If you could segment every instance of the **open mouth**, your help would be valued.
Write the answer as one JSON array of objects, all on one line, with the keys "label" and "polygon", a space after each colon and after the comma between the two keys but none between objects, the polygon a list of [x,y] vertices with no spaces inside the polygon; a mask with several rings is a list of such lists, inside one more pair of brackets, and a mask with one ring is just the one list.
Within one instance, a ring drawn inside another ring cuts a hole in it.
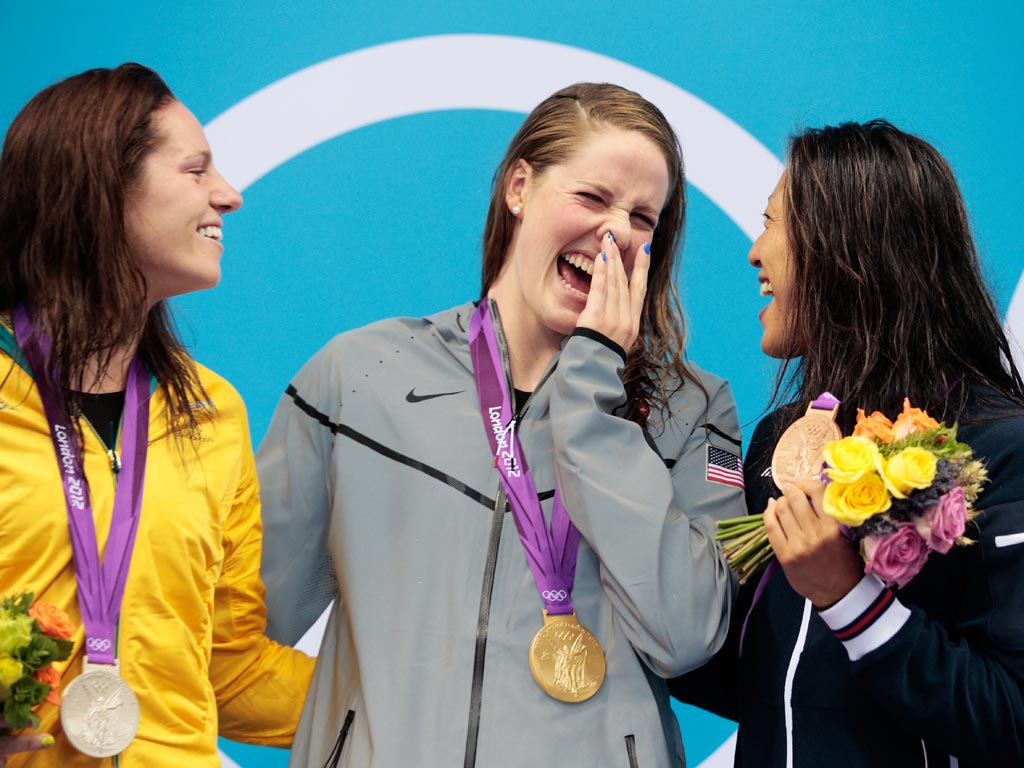
[{"label": "open mouth", "polygon": [[218,226],[211,226],[200,227],[197,231],[201,236],[220,242],[222,239],[222,228]]},{"label": "open mouth", "polygon": [[570,293],[584,299],[588,296],[591,284],[594,263],[592,259],[577,253],[561,254],[557,261],[557,270],[563,284]]},{"label": "open mouth", "polygon": [[773,297],[774,293],[773,288],[769,280],[764,280],[760,282],[760,296],[766,296]]}]

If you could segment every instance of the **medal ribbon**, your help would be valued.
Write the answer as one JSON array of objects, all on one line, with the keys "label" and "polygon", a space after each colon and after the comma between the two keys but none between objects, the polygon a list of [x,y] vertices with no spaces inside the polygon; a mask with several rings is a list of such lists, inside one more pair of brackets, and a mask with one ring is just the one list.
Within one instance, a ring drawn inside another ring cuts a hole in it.
[{"label": "medal ribbon", "polygon": [[837,398],[827,391],[819,395],[816,399],[812,401],[811,406],[817,410],[823,410],[830,411],[842,403]]},{"label": "medal ribbon", "polygon": [[509,390],[490,311],[489,300],[485,298],[479,304],[471,319],[469,337],[474,372],[485,430],[528,562],[548,614],[555,615],[571,614],[573,609],[571,600],[580,535],[568,515],[556,488],[553,502],[550,528],[546,522],[519,438],[515,433],[516,423]]},{"label": "medal ribbon", "polygon": [[[757,586],[750,606],[747,611],[742,624],[739,641],[739,655],[742,656],[744,639],[750,617],[764,590],[774,574],[779,568],[778,561],[773,557],[763,572]],[[831,411],[842,402],[826,390],[811,402],[811,407],[817,410]]]},{"label": "medal ribbon", "polygon": [[122,463],[116,489],[109,533],[102,561],[98,549],[92,507],[75,426],[65,420],[61,393],[52,388],[46,377],[45,360],[49,353],[49,342],[42,331],[34,325],[23,303],[14,309],[15,336],[35,377],[43,404],[61,474],[68,515],[79,604],[85,629],[87,658],[91,663],[114,664],[116,631],[140,514],[149,430],[149,386],[144,364],[137,353],[133,359],[128,372],[122,430]]}]

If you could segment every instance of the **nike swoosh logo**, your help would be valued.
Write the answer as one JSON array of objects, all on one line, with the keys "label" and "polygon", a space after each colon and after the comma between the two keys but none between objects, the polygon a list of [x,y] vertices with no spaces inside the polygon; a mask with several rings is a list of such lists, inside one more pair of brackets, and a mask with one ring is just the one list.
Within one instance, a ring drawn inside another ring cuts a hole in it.
[{"label": "nike swoosh logo", "polygon": [[423,395],[419,395],[415,394],[415,386],[406,396],[406,401],[410,403],[418,403],[435,398],[460,394],[466,390],[461,390],[453,392],[446,392]]}]

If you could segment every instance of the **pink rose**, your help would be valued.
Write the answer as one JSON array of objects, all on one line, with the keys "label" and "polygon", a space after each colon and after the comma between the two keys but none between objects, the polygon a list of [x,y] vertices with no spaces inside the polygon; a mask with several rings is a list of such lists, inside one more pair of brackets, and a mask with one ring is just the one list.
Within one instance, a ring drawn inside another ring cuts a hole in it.
[{"label": "pink rose", "polygon": [[917,522],[916,527],[919,534],[928,544],[930,548],[942,554],[946,554],[958,538],[964,533],[967,516],[967,506],[964,492],[961,486],[957,486],[939,498],[938,502],[927,511]]},{"label": "pink rose", "polygon": [[864,537],[863,542],[864,556],[866,561],[865,573],[874,573],[889,586],[904,587],[924,566],[930,551],[927,543],[919,534],[912,523],[902,523],[894,533],[880,536],[872,535]]}]

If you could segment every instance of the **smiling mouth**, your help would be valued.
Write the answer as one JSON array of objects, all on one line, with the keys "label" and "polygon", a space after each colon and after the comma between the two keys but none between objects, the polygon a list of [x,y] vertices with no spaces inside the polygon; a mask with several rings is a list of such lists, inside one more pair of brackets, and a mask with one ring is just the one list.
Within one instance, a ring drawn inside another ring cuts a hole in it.
[{"label": "smiling mouth", "polygon": [[563,284],[570,293],[580,298],[586,298],[590,290],[594,263],[592,259],[577,253],[560,254],[557,263],[557,272]]},{"label": "smiling mouth", "polygon": [[774,296],[773,288],[770,281],[766,280],[760,283],[760,296]]},{"label": "smiling mouth", "polygon": [[201,236],[220,242],[222,239],[222,227],[209,225],[211,226],[200,227],[197,231]]}]

